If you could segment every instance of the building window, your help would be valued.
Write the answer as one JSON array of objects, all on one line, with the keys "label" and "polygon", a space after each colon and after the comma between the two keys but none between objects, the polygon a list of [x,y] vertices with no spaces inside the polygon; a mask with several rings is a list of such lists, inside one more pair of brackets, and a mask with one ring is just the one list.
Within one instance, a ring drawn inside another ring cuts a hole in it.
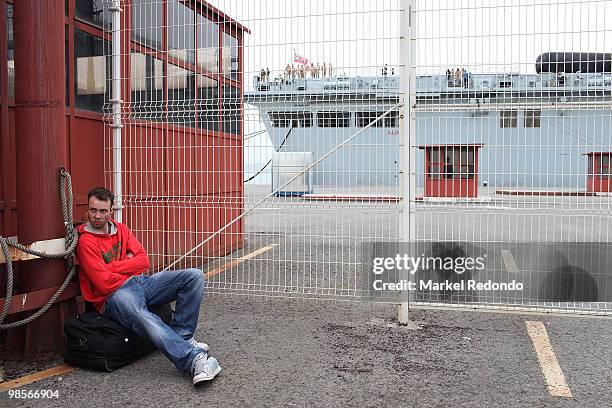
[{"label": "building window", "polygon": [[[375,121],[378,117],[382,116],[386,112],[356,112],[356,127],[364,127],[368,126],[371,122]],[[389,128],[398,127],[398,111],[392,111],[380,120],[373,125],[373,127],[387,127]]]},{"label": "building window", "polygon": [[474,162],[475,154],[475,149],[471,148],[464,147],[454,151],[454,156],[453,169],[455,173],[455,178],[468,179],[473,179],[475,174]]},{"label": "building window", "polygon": [[100,27],[109,28],[111,27],[112,19],[111,15],[108,9],[110,2],[107,0],[75,0],[75,12],[76,18]]},{"label": "building window", "polygon": [[[366,127],[385,112],[356,112],[356,127]],[[372,125],[372,127],[384,127],[384,118],[377,122]]]},{"label": "building window", "polygon": [[529,111],[525,111],[524,124],[525,128],[540,128],[541,124],[541,111],[537,110],[532,111],[528,110]]},{"label": "building window", "polygon": [[186,126],[195,126],[195,76],[193,72],[172,64],[168,64],[168,74],[167,78],[168,84],[168,121],[171,123],[177,123]]},{"label": "building window", "polygon": [[273,127],[279,127],[286,128],[291,127],[291,122],[288,117],[290,113],[288,112],[269,112],[268,115]]},{"label": "building window", "polygon": [[6,4],[7,22],[7,51],[8,79],[8,94],[9,98],[15,98],[14,85],[15,72],[14,69],[14,42],[13,32],[14,34],[13,25],[13,4]]},{"label": "building window", "polygon": [[392,111],[384,118],[385,126],[391,128],[395,128],[399,126],[399,112],[397,111]]},{"label": "building window", "polygon": [[239,59],[238,48],[238,39],[226,33],[223,33],[223,69],[222,71],[224,76],[238,82]]},{"label": "building window", "polygon": [[83,31],[75,29],[74,37],[75,101],[75,108],[101,112],[105,99],[110,100],[111,61],[109,48],[110,43]]},{"label": "building window", "polygon": [[212,131],[219,131],[219,82],[201,75],[196,76],[196,84],[198,92],[197,99],[198,127],[201,129]]},{"label": "building window", "polygon": [[473,179],[475,175],[475,167],[474,163],[475,157],[475,149],[466,147],[456,148],[433,148],[428,150],[428,168],[427,170],[429,179]]},{"label": "building window", "polygon": [[132,40],[139,42],[149,47],[156,49],[162,49],[163,13],[163,4],[161,1],[139,0],[132,0],[132,6],[131,10],[132,16]]},{"label": "building window", "polygon": [[313,121],[313,116],[312,112],[270,112],[269,115],[273,127],[295,128],[306,127],[312,127]]},{"label": "building window", "polygon": [[197,64],[199,69],[204,72],[211,73],[219,73],[219,26],[201,15],[197,15]]},{"label": "building window", "polygon": [[225,85],[223,88],[223,95],[222,108],[223,115],[222,119],[223,125],[223,132],[236,135],[241,135],[241,98],[240,89],[232,86]]},{"label": "building window", "polygon": [[170,0],[168,3],[168,27],[167,31],[168,39],[168,55],[174,58],[191,63],[195,63],[195,11],[176,0]]},{"label": "building window", "polygon": [[317,112],[317,125],[320,127],[350,127],[350,112]]},{"label": "building window", "polygon": [[611,178],[612,174],[610,166],[611,158],[611,156],[608,152],[608,154],[602,154],[600,157],[599,175],[603,178]]},{"label": "building window", "polygon": [[512,86],[512,82],[510,81],[500,81],[499,86],[501,88],[511,88]]},{"label": "building window", "polygon": [[445,170],[445,159],[442,153],[441,149],[428,149],[428,167],[427,171],[429,179],[439,179],[444,178]]},{"label": "building window", "polygon": [[500,114],[500,127],[503,128],[516,128],[517,126],[517,111],[501,111]]},{"label": "building window", "polygon": [[69,72],[70,68],[69,61],[70,56],[69,47],[69,27],[66,23],[65,28],[65,61],[64,59],[65,65],[65,104],[68,108],[70,104],[70,85],[69,87],[70,81]]},{"label": "building window", "polygon": [[588,173],[590,177],[607,178],[612,178],[612,170],[610,165],[612,160],[612,153],[601,153],[597,154],[588,154]]},{"label": "building window", "polygon": [[164,98],[163,82],[164,72],[164,62],[151,56],[140,53],[132,52],[130,58],[131,73],[130,80],[132,100],[131,107],[134,118],[146,120],[161,121],[165,118],[164,111],[165,107]]}]

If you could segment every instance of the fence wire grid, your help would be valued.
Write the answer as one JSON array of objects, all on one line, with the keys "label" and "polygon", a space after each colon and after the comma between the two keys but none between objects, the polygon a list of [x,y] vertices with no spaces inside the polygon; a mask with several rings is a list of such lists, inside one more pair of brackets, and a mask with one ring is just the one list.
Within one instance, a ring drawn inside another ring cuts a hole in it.
[{"label": "fence wire grid", "polygon": [[109,35],[103,56],[77,57],[79,94],[106,97],[106,181],[115,188],[113,154],[120,150],[123,218],[150,253],[154,273],[169,266],[202,268],[211,294],[400,302],[395,294],[372,294],[372,246],[419,242],[421,254],[488,255],[487,267],[467,274],[436,270],[411,275],[412,281],[522,283],[523,290],[420,287],[409,294],[412,305],[558,311],[579,314],[611,314],[612,284],[608,270],[612,193],[612,95],[612,18],[612,1],[436,0],[241,1],[120,0],[121,147],[114,146],[111,83],[112,1],[93,2]]}]

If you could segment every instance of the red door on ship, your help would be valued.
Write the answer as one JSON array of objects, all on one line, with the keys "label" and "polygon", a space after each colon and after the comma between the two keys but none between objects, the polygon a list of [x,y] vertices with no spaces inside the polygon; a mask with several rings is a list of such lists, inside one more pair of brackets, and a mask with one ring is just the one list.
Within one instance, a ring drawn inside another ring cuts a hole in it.
[{"label": "red door on ship", "polygon": [[483,144],[458,144],[454,145],[430,145],[418,146],[425,151],[425,197],[466,197],[464,198],[476,197],[478,193],[478,154],[479,148],[483,147]]},{"label": "red door on ship", "polygon": [[588,158],[587,192],[612,192],[612,173],[611,168],[612,156],[612,152],[590,152],[586,154]]}]

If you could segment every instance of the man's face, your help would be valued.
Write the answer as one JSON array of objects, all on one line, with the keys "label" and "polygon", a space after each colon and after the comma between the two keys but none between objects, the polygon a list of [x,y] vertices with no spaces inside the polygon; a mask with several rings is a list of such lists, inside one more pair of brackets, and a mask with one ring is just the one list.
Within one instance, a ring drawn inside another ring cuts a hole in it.
[{"label": "man's face", "polygon": [[89,200],[88,216],[91,224],[94,228],[99,229],[105,228],[112,214],[111,204],[110,201],[104,201],[100,200],[93,196]]}]

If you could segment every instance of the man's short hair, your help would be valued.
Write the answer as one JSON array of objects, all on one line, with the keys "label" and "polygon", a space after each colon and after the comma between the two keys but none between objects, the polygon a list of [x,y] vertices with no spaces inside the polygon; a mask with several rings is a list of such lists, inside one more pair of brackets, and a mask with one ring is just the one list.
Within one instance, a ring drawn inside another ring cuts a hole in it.
[{"label": "man's short hair", "polygon": [[91,190],[90,190],[87,196],[88,201],[92,196],[101,201],[110,201],[111,207],[112,209],[114,202],[114,196],[112,192],[106,188],[102,187],[97,187]]}]

